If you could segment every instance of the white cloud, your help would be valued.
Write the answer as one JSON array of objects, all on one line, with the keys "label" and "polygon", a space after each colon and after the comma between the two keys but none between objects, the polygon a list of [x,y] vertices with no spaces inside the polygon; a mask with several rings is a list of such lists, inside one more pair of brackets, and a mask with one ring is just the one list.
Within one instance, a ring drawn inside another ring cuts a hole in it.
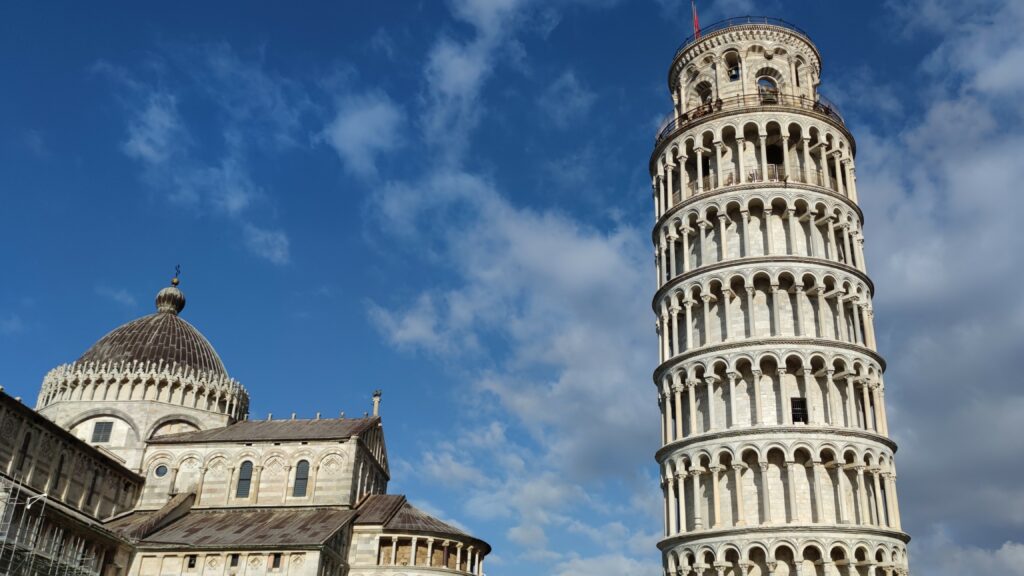
[{"label": "white cloud", "polygon": [[584,119],[590,111],[596,99],[596,95],[582,84],[577,78],[574,72],[570,70],[563,73],[543,92],[538,100],[538,104],[541,109],[552,121],[558,127],[565,128]]},{"label": "white cloud", "polygon": [[128,307],[133,307],[137,306],[137,301],[135,297],[124,288],[114,288],[104,285],[96,286],[95,292],[99,295],[109,299],[118,304]]},{"label": "white cloud", "polygon": [[156,91],[147,95],[142,106],[134,112],[133,117],[128,126],[128,135],[121,148],[128,156],[152,165],[163,164],[173,155],[182,149],[189,139],[178,113],[176,98],[172,95],[165,92]]},{"label": "white cloud", "polygon": [[264,229],[247,223],[244,227],[245,242],[250,251],[276,265],[283,265],[288,263],[290,258],[288,237],[284,232],[277,230]]},{"label": "white cloud", "polygon": [[558,563],[554,568],[553,575],[558,576],[657,576],[663,572],[660,562],[644,562],[619,554],[608,554],[594,557],[577,557]]},{"label": "white cloud", "polygon": [[359,95],[349,96],[341,99],[334,119],[326,128],[322,137],[337,152],[347,169],[356,174],[364,177],[375,176],[377,172],[375,161],[377,156],[398,149],[403,139],[403,131],[405,126],[404,115],[400,107],[381,91]]}]

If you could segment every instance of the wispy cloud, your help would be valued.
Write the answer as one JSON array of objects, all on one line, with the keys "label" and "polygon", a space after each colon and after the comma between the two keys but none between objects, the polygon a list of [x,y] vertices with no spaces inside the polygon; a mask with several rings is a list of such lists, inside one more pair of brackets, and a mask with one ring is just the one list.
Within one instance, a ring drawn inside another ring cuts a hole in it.
[{"label": "wispy cloud", "polygon": [[565,128],[584,119],[590,111],[596,99],[596,95],[582,84],[577,78],[574,72],[570,70],[563,73],[542,93],[538,100],[539,107],[558,128]]},{"label": "wispy cloud", "polygon": [[4,316],[0,316],[0,335],[5,335],[5,336],[17,334],[23,332],[25,329],[25,325],[20,316],[16,314],[12,313]]},{"label": "wispy cloud", "polygon": [[[256,223],[253,206],[260,202],[269,202],[269,196],[253,175],[250,165],[255,154],[265,149],[277,152],[297,145],[304,115],[311,107],[309,99],[295,82],[268,72],[259,61],[245,61],[225,43],[168,51],[149,67],[163,71],[158,80],[149,81],[140,73],[106,62],[99,63],[93,68],[111,79],[120,90],[119,95],[127,110],[126,135],[121,144],[122,151],[142,166],[142,179],[151,189],[164,194],[169,201],[191,209],[197,214],[210,213],[223,217],[238,227],[245,244],[253,254],[279,265],[288,262],[288,238],[284,230],[272,230]],[[201,122],[187,118],[181,112],[183,98],[190,98],[204,106],[211,106],[215,114]]]},{"label": "wispy cloud", "polygon": [[373,92],[364,94],[346,96],[339,100],[336,115],[323,134],[323,139],[336,151],[348,170],[362,177],[368,177],[377,175],[376,159],[378,155],[396,150],[403,143],[405,124],[403,111],[392,99],[382,92]]},{"label": "wispy cloud", "polygon": [[137,299],[129,292],[123,288],[115,288],[105,285],[98,285],[95,289],[96,294],[123,306],[133,308],[137,306]]}]

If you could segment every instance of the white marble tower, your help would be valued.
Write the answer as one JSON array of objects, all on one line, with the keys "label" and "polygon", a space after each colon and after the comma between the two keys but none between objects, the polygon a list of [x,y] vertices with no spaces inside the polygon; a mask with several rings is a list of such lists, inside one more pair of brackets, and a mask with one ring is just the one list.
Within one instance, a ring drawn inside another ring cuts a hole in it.
[{"label": "white marble tower", "polygon": [[901,529],[895,478],[895,443],[889,439],[884,397],[884,360],[876,353],[872,308],[873,287],[864,262],[862,221],[855,175],[856,142],[836,109],[817,93],[822,66],[820,54],[806,34],[791,24],[770,18],[742,18],[715,24],[680,46],[667,75],[675,110],[658,135],[650,161],[656,217],[652,237],[656,252],[657,288],[653,301],[660,346],[660,363],[654,374],[661,409],[663,445],[657,454],[665,500],[664,537],[659,543],[666,575],[729,576],[887,576],[908,574],[907,536]]}]

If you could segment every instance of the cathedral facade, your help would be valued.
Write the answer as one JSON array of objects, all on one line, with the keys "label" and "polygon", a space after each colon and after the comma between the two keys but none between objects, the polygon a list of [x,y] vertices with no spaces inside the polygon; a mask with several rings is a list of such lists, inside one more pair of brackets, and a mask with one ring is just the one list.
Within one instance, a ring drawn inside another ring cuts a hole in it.
[{"label": "cathedral facade", "polygon": [[390,471],[376,392],[371,413],[360,417],[248,420],[248,391],[230,376],[210,342],[180,315],[186,299],[175,281],[156,295],[157,311],[113,330],[72,363],[57,367],[45,376],[35,409],[0,391],[0,574],[102,576],[224,575],[397,576],[456,574],[482,576],[489,544],[414,507],[403,495],[387,494]]},{"label": "cathedral facade", "polygon": [[664,535],[659,544],[667,576],[888,576],[908,574],[907,535],[902,531],[896,487],[895,443],[888,437],[883,360],[876,349],[872,307],[873,284],[867,273],[855,168],[856,142],[837,109],[819,94],[822,57],[806,33],[781,20],[749,17],[718,23],[686,40],[674,56],[667,79],[675,109],[658,134],[650,161],[655,217],[652,236],[658,282],[653,304],[658,329],[660,362],[654,374],[661,411],[662,446],[657,453],[664,496]]}]

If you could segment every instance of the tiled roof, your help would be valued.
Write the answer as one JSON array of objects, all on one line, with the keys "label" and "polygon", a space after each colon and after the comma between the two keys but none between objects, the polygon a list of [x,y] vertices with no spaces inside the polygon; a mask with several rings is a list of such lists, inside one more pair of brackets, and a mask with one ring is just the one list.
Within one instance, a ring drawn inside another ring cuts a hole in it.
[{"label": "tiled roof", "polygon": [[160,436],[148,441],[153,444],[184,443],[229,442],[273,441],[346,439],[370,429],[379,422],[379,417],[357,418],[300,420],[246,420],[225,427]]},{"label": "tiled roof", "polygon": [[174,313],[165,311],[138,318],[115,329],[99,340],[78,359],[77,364],[93,363],[97,365],[138,362],[142,364],[163,362],[167,366],[176,365],[193,369],[197,372],[219,376],[226,376],[227,372],[219,356],[210,343],[197,329]]},{"label": "tiled roof", "polygon": [[403,495],[395,495],[380,494],[367,496],[355,510],[358,515],[354,523],[358,525],[382,525],[384,530],[399,532],[415,532],[447,535],[471,539],[480,543],[488,554],[490,550],[490,546],[462,530],[438,519],[420,510],[409,503]]},{"label": "tiled roof", "polygon": [[372,494],[363,499],[357,508],[358,514],[355,524],[359,525],[372,524],[383,524],[392,518],[397,511],[406,501],[405,496],[401,495],[377,494]]},{"label": "tiled roof", "polygon": [[427,532],[448,534],[473,538],[469,534],[426,513],[405,502],[384,526],[386,530]]},{"label": "tiled roof", "polygon": [[184,517],[140,540],[140,546],[151,545],[166,545],[202,548],[261,547],[292,547],[320,545],[353,519],[355,514],[352,510],[336,509],[287,509],[274,508],[270,509],[193,510]]}]

